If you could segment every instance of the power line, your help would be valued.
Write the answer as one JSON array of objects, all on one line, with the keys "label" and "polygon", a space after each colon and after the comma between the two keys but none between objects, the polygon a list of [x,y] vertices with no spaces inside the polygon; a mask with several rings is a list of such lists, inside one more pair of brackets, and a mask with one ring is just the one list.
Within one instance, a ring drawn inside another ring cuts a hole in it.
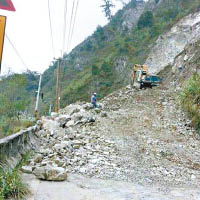
[{"label": "power line", "polygon": [[15,46],[10,39],[6,33],[6,37],[12,47],[19,58],[24,66],[25,66],[28,71],[28,68],[23,59],[17,50]]},{"label": "power line", "polygon": [[67,0],[65,0],[64,14],[64,21],[63,34],[63,45],[62,54],[64,54],[65,44],[66,28],[66,23],[67,19],[66,21],[67,13]]},{"label": "power line", "polygon": [[54,46],[53,33],[52,26],[51,15],[50,4],[50,0],[48,0],[48,6],[49,20],[50,27],[51,39],[52,47],[53,55],[55,58],[55,50]]},{"label": "power line", "polygon": [[74,10],[75,4],[75,0],[73,2],[73,3],[71,15],[70,24],[69,32],[68,39],[67,48],[67,52],[68,54],[69,45],[71,32],[73,20]]},{"label": "power line", "polygon": [[77,2],[75,13],[73,24],[72,29],[71,37],[70,38],[70,42],[68,48],[70,49],[71,44],[73,37],[74,31],[76,20],[79,3],[79,0]]}]

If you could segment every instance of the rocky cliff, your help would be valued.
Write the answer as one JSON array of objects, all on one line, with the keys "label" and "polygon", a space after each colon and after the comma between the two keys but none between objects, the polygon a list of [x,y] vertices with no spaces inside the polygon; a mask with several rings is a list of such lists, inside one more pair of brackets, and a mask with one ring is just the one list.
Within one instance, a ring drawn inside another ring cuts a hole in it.
[{"label": "rocky cliff", "polygon": [[169,65],[173,65],[174,61],[178,54],[179,54],[184,50],[186,46],[196,40],[200,37],[200,12],[196,12],[184,18],[174,25],[168,32],[163,35],[160,36],[156,42],[155,46],[152,49],[145,63],[149,66],[151,74],[152,73],[157,73],[162,70],[167,66]]}]

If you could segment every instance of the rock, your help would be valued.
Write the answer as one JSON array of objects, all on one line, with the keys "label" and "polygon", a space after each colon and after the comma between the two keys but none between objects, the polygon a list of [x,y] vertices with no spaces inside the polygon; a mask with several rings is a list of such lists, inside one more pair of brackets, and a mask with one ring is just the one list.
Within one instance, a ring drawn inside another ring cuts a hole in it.
[{"label": "rock", "polygon": [[196,176],[195,175],[191,175],[191,179],[194,180],[196,179]]},{"label": "rock", "polygon": [[33,170],[32,166],[22,166],[21,170],[23,173],[32,174],[32,168]]},{"label": "rock", "polygon": [[87,172],[87,169],[85,168],[81,168],[79,169],[80,173],[84,173],[83,174]]},{"label": "rock", "polygon": [[101,112],[101,117],[107,117],[108,116],[106,112],[102,111],[104,112]]},{"label": "rock", "polygon": [[60,137],[64,137],[65,135],[65,130],[63,128],[59,128],[54,131],[54,136],[55,138]]},{"label": "rock", "polygon": [[69,128],[65,129],[65,135],[72,135],[76,132],[71,128],[73,127],[67,127]]},{"label": "rock", "polygon": [[61,112],[64,114],[70,115],[70,116],[74,114],[75,113],[79,112],[81,110],[81,106],[79,105],[74,104],[70,104],[70,105],[63,109]]},{"label": "rock", "polygon": [[98,103],[98,109],[102,109],[101,110],[104,108],[104,104],[100,103]]},{"label": "rock", "polygon": [[88,119],[89,124],[90,123],[94,123],[95,122],[95,118],[92,117]]},{"label": "rock", "polygon": [[166,102],[162,102],[162,105],[165,106],[169,103]]},{"label": "rock", "polygon": [[71,117],[68,115],[62,115],[60,116],[55,119],[59,124],[60,127],[64,128],[67,122],[71,120]]},{"label": "rock", "polygon": [[60,167],[46,166],[42,167],[36,167],[36,168],[33,172],[34,174],[38,179],[50,181],[63,181],[67,179],[67,172],[64,168]]},{"label": "rock", "polygon": [[55,112],[51,112],[51,117],[54,118],[58,117],[59,115],[59,114]]},{"label": "rock", "polygon": [[43,155],[41,154],[37,154],[34,159],[34,163],[38,163],[42,161],[43,157]]},{"label": "rock", "polygon": [[88,110],[86,111],[93,109],[93,105],[90,103],[85,104],[83,105],[83,109]]},{"label": "rock", "polygon": [[40,153],[45,156],[46,156],[52,153],[52,150],[48,149],[42,149],[44,148],[40,149]]},{"label": "rock", "polygon": [[68,141],[63,141],[59,144],[55,144],[53,147],[54,151],[58,152],[59,151],[66,148],[69,148],[71,143]]},{"label": "rock", "polygon": [[53,146],[53,150],[57,152],[61,151],[60,150],[64,148],[64,146],[60,144],[56,144]]},{"label": "rock", "polygon": [[74,121],[73,120],[69,120],[71,121],[67,122],[66,127],[70,127],[74,126]]},{"label": "rock", "polygon": [[59,128],[59,123],[57,121],[49,120],[44,120],[43,123],[43,129],[47,130],[51,131],[50,132],[55,130]]},{"label": "rock", "polygon": [[45,167],[36,167],[34,171],[33,172],[34,175],[39,179],[46,180],[46,172]]},{"label": "rock", "polygon": [[76,124],[79,122],[83,123],[87,122],[90,117],[91,117],[89,113],[82,109],[83,110],[79,110],[81,111],[72,115],[72,121],[73,119]]},{"label": "rock", "polygon": [[98,114],[102,111],[98,108],[95,108],[94,111]]}]

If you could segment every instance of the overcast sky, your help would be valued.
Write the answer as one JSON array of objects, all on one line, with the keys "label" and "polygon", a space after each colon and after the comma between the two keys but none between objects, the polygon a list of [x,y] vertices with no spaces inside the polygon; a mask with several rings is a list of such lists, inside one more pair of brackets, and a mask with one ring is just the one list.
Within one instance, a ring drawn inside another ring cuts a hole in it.
[{"label": "overcast sky", "polygon": [[[0,10],[0,15],[5,15],[7,18],[6,33],[23,59],[28,69],[35,71],[42,72],[47,69],[54,56],[52,49],[50,31],[48,12],[48,0],[12,0],[17,12],[12,12]],[[73,40],[71,47],[74,47],[82,41],[88,36],[92,34],[98,25],[105,25],[107,22],[101,7],[103,0],[80,0],[77,17]],[[53,37],[56,51],[55,56],[60,56],[62,48],[64,16],[64,4],[65,0],[50,0],[50,4],[52,19],[53,33]],[[2,66],[2,73],[6,73],[10,69],[14,72],[21,72],[26,70],[26,68],[18,57],[7,39],[5,39]],[[68,0],[67,27],[67,33],[68,35],[72,6],[72,0]],[[115,12],[123,6],[119,1],[115,0],[114,2],[116,6],[113,12]],[[66,36],[66,42],[68,37]]]}]

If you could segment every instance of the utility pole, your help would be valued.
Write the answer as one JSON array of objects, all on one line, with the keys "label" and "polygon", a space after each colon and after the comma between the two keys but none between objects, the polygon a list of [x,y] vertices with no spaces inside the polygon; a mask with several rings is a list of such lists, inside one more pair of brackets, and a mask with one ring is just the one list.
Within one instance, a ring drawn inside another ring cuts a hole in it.
[{"label": "utility pole", "polygon": [[61,96],[60,98],[61,94],[60,82],[61,76],[61,63],[62,59],[60,58],[58,58],[57,74],[57,78],[56,89],[56,101],[55,108],[55,112],[58,112],[60,109],[60,100]]},{"label": "utility pole", "polygon": [[35,109],[35,118],[38,119],[39,117],[39,112],[38,114],[39,109],[38,111],[39,105],[39,100],[41,87],[42,75],[41,73],[40,75],[39,84],[37,94],[36,104]]}]

